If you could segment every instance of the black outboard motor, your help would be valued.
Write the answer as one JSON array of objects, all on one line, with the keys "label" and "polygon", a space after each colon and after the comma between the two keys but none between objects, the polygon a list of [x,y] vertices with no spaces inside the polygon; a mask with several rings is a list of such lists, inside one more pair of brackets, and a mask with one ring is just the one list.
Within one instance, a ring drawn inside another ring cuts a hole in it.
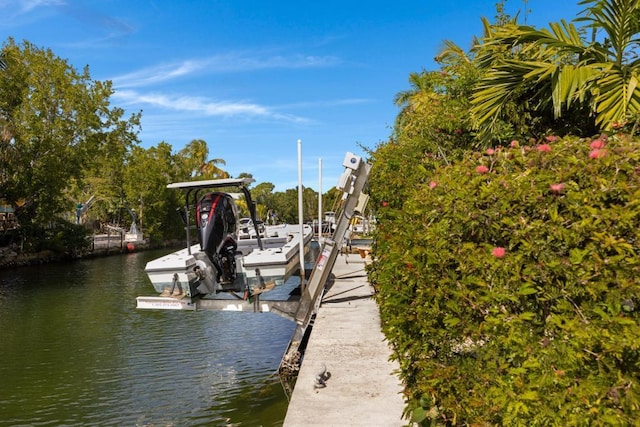
[{"label": "black outboard motor", "polygon": [[213,192],[204,195],[197,203],[196,212],[196,218],[201,248],[207,255],[217,270],[217,282],[225,284],[233,283],[236,278],[236,263],[235,256],[237,249],[236,237],[237,217],[237,209],[232,197],[228,194],[219,192]]}]

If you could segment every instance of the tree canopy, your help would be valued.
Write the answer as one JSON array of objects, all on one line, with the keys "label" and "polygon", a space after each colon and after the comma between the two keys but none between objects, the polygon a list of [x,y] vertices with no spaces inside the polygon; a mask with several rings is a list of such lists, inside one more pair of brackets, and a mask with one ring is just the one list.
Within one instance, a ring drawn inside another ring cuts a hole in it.
[{"label": "tree canopy", "polygon": [[481,134],[487,135],[494,130],[498,119],[504,119],[509,110],[508,105],[514,102],[533,110],[539,115],[550,115],[555,120],[573,116],[573,125],[565,130],[575,133],[581,129],[593,131],[598,127],[604,130],[610,130],[638,120],[640,109],[640,89],[638,85],[640,62],[637,52],[638,38],[640,31],[640,3],[636,0],[586,0],[579,3],[588,6],[574,21],[585,25],[582,29],[565,20],[550,24],[549,29],[540,29],[515,23],[494,27],[476,47],[478,66],[485,71],[474,92],[472,113]]},{"label": "tree canopy", "polygon": [[[25,40],[21,45],[10,38],[3,44],[0,54],[0,200],[14,207],[23,239],[37,241],[43,230],[64,225],[65,233],[71,229],[68,225],[76,220],[76,206],[92,200],[91,207],[78,219],[85,224],[129,224],[134,215],[147,237],[157,241],[183,236],[182,224],[175,211],[184,203],[179,192],[165,188],[168,183],[181,181],[229,178],[224,159],[209,157],[212,146],[202,139],[193,139],[175,154],[170,144],[163,141],[148,148],[140,147],[138,136],[141,112],[125,117],[124,109],[111,105],[110,98],[114,91],[110,81],[92,80],[87,66],[80,72],[49,49],[39,48]],[[257,213],[264,220],[270,212],[281,221],[297,221],[297,198],[288,196],[288,192],[273,193],[273,183],[263,183],[256,186]],[[309,212],[317,199],[317,193],[305,188],[304,199]],[[240,176],[251,176],[243,172]]]},{"label": "tree canopy", "polygon": [[110,106],[109,97],[113,92],[110,82],[92,81],[87,67],[80,73],[66,61],[55,56],[51,50],[38,48],[26,41],[20,46],[10,39],[2,48],[2,56],[5,66],[0,75],[0,158],[3,168],[0,178],[0,197],[16,203],[16,213],[23,228],[33,224],[46,224],[53,218],[72,209],[66,191],[75,183],[83,181],[90,166],[100,159],[97,153],[111,152],[113,147],[128,147],[135,142],[139,116],[133,115],[127,119],[123,118],[123,110]]}]

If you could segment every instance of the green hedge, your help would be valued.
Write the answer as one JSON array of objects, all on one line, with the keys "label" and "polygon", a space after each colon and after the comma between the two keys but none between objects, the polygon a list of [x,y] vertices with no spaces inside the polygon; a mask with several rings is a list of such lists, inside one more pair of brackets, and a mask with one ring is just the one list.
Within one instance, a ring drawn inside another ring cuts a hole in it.
[{"label": "green hedge", "polygon": [[407,155],[402,145],[379,147],[374,154],[371,184],[379,215],[369,279],[377,289],[383,329],[394,350],[406,386],[407,414],[423,425],[636,425],[640,416],[640,328],[638,321],[640,310],[640,143],[621,136],[592,139],[548,139],[532,145],[517,143],[470,154],[462,160],[434,166],[430,156],[422,156],[394,181],[389,172],[389,164]]}]

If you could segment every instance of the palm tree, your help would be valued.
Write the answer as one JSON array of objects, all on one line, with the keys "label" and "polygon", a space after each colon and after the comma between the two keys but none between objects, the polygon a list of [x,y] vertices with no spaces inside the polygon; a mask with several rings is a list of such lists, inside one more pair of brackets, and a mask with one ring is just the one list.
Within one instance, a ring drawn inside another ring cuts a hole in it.
[{"label": "palm tree", "polygon": [[179,153],[186,161],[191,177],[211,178],[215,179],[220,178],[228,178],[229,174],[217,165],[227,165],[223,159],[219,158],[208,160],[209,152],[206,141],[199,139],[194,139],[183,148]]},{"label": "palm tree", "polygon": [[395,105],[404,109],[410,105],[412,98],[422,93],[432,92],[433,88],[433,84],[425,71],[419,73],[415,72],[410,73],[408,79],[411,89],[399,92],[395,96],[393,101]]},{"label": "palm tree", "polygon": [[[476,58],[480,67],[486,70],[474,93],[472,113],[480,133],[486,136],[503,116],[503,112],[509,104],[521,100],[540,113],[549,112],[557,119],[567,112],[572,112],[586,106],[600,128],[609,129],[627,121],[640,117],[640,91],[638,84],[640,69],[640,59],[636,51],[640,26],[640,0],[583,0],[579,4],[589,5],[574,22],[583,22],[599,36],[587,43],[583,40],[582,33],[574,24],[563,21],[551,24],[549,29],[538,30],[530,26],[506,25],[498,28],[476,48],[479,53]],[[495,52],[504,52],[505,47],[511,51],[511,57]]]}]

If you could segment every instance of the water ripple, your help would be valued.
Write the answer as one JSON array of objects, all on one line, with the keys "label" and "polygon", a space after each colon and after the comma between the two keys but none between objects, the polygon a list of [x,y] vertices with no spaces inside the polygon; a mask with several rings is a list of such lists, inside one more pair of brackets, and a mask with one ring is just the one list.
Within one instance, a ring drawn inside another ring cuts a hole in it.
[{"label": "water ripple", "polygon": [[3,362],[0,366],[0,426],[82,426],[87,425],[118,426],[281,425],[286,411],[287,400],[275,372],[295,325],[273,314],[214,312],[182,312],[135,310],[135,296],[149,293],[151,286],[143,271],[146,260],[157,257],[158,253],[140,253],[53,266],[46,266],[0,272],[0,357]]}]

